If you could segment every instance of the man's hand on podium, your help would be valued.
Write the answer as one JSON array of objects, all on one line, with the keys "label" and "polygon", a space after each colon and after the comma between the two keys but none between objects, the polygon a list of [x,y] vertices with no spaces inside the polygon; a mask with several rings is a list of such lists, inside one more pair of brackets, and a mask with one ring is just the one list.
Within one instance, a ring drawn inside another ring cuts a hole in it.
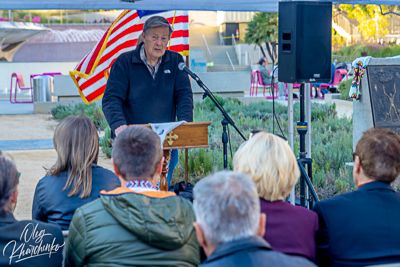
[{"label": "man's hand on podium", "polygon": [[127,128],[129,127],[126,125],[122,125],[115,130],[115,134],[117,137],[119,133],[120,133]]}]

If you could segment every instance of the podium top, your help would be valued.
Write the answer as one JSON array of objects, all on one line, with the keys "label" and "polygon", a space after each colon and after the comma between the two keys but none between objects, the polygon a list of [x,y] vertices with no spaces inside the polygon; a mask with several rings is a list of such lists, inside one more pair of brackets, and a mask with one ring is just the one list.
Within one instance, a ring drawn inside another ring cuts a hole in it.
[{"label": "podium top", "polygon": [[[164,150],[176,149],[199,148],[205,148],[209,147],[208,142],[208,126],[211,125],[211,122],[190,122],[188,123],[183,123],[179,126],[168,133],[165,139],[163,146]],[[148,124],[138,124],[136,125],[128,125],[131,126],[142,126],[150,128],[152,127]]]}]

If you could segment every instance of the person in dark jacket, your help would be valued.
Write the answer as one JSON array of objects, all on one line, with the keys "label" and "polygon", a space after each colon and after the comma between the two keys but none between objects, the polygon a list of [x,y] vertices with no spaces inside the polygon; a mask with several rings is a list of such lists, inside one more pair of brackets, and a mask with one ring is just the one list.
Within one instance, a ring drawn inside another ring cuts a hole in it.
[{"label": "person in dark jacket", "polygon": [[358,189],[356,191],[344,194],[316,203],[313,210],[319,215],[319,229],[316,235],[317,251],[316,255],[317,263],[321,266],[364,266],[386,264],[400,262],[400,193],[395,191],[390,185],[400,175],[400,136],[388,129],[372,128],[365,132],[357,144],[353,157],[354,161],[353,172],[353,180]]},{"label": "person in dark jacket", "polygon": [[18,266],[22,267],[27,266],[53,266],[57,267],[62,265],[62,254],[64,243],[63,236],[61,230],[58,226],[53,225],[33,220],[17,221],[12,214],[17,204],[19,175],[17,170],[13,162],[5,157],[0,150],[0,254],[0,266]]},{"label": "person in dark jacket", "polygon": [[198,242],[203,249],[208,258],[199,266],[204,267],[228,267],[241,266],[252,267],[250,266],[261,267],[265,266],[272,267],[287,267],[297,266],[301,267],[305,266],[310,267],[315,266],[313,263],[300,257],[290,256],[272,250],[271,246],[267,242],[261,238],[265,233],[266,214],[260,212],[260,204],[255,184],[247,174],[229,171],[222,171],[201,180],[194,186],[194,208],[196,216],[196,221],[194,225]]},{"label": "person in dark jacket", "polygon": [[132,126],[120,133],[113,143],[112,162],[116,173],[119,177],[122,186],[109,192],[103,191],[99,199],[77,209],[71,223],[66,249],[66,266],[168,266],[198,266],[200,262],[200,255],[193,224],[195,217],[190,201],[175,195],[175,193],[166,191],[159,191],[155,186],[162,171],[163,161],[160,138],[151,130],[142,126]]},{"label": "person in dark jacket", "polygon": [[[166,49],[173,30],[169,23],[163,16],[153,16],[146,21],[141,35],[143,43],[138,44],[135,50],[121,54],[112,65],[102,102],[102,109],[111,129],[112,139],[131,124],[141,124],[175,122],[176,118],[180,121],[193,122],[193,96],[188,75],[178,69],[178,64],[183,62],[183,57],[177,53]],[[171,155],[171,163],[177,162],[178,154],[174,150]],[[170,177],[176,167],[170,164],[168,176]]]},{"label": "person in dark jacket", "polygon": [[101,190],[111,190],[121,186],[118,177],[112,172],[97,165],[99,153],[99,140],[97,130],[92,120],[88,117],[83,117],[71,116],[62,120],[56,128],[53,140],[55,149],[58,156],[55,165],[48,169],[45,177],[40,180],[37,185],[34,196],[32,210],[32,218],[41,221],[48,222],[59,225],[64,230],[68,230],[71,221],[74,213],[77,208],[98,198]]},{"label": "person in dark jacket", "polygon": [[296,159],[291,149],[285,140],[275,135],[264,132],[259,132],[241,146],[234,155],[233,163],[235,171],[249,174],[257,187],[262,212],[268,215],[265,231],[264,238],[271,245],[274,250],[291,255],[300,256],[312,261],[315,259],[315,234],[318,229],[318,217],[316,213],[300,206],[295,206],[285,201],[285,199],[299,179],[300,173]]},{"label": "person in dark jacket", "polygon": [[259,60],[259,64],[260,66],[259,68],[261,75],[264,86],[266,84],[271,84],[272,80],[272,76],[271,75],[266,67],[268,63],[266,58],[264,57],[263,57]]}]

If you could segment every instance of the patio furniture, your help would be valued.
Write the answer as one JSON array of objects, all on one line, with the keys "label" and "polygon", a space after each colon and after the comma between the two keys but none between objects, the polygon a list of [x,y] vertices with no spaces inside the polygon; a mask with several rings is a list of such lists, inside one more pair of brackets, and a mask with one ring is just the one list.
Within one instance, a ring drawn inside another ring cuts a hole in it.
[{"label": "patio furniture", "polygon": [[322,96],[322,88],[326,88],[328,91],[330,87],[337,87],[340,83],[344,77],[344,76],[348,77],[347,70],[343,69],[337,69],[335,72],[333,83],[329,84],[328,83],[322,84],[319,85],[319,98],[324,99],[324,96]]},{"label": "patio furniture", "polygon": [[[52,73],[34,74],[30,75],[30,87],[25,87],[23,77],[21,73],[13,73],[11,76],[10,97],[10,101],[12,104],[27,103],[33,103],[33,90],[32,79],[37,76],[50,76],[54,77],[56,75],[63,75],[60,73]],[[17,93],[18,87],[22,90],[30,90],[31,96],[31,100],[27,101],[18,101],[17,98]],[[16,90],[13,90],[13,80],[14,76],[16,79],[15,87],[14,89]]]},{"label": "patio furniture", "polygon": [[[289,100],[288,99],[287,84],[285,84],[285,100]],[[312,87],[313,89],[313,85],[311,82],[310,87],[310,93],[311,99],[313,98]],[[297,89],[299,90],[300,88],[300,84],[293,84],[293,89]],[[292,99],[296,101],[300,99],[298,98],[294,98],[295,99]]]},{"label": "patio furniture", "polygon": [[[250,89],[250,96],[253,96],[255,90],[255,94],[257,97],[258,89],[258,85],[264,86],[263,87],[263,94],[265,97],[265,88],[268,86],[270,86],[270,88],[274,87],[274,88],[271,93],[272,96],[267,96],[266,99],[276,99],[278,96],[278,89],[276,84],[263,84],[261,74],[259,70],[254,70],[253,72],[252,70]],[[274,95],[275,93],[275,97]]]},{"label": "patio furniture", "polygon": [[[25,87],[25,86],[22,74],[20,73],[13,73],[11,76],[10,96],[10,102],[14,104],[21,103],[33,103],[33,96],[32,85],[32,81],[29,83],[31,83],[31,87]],[[18,87],[22,90],[30,90],[31,96],[31,100],[25,101],[18,101],[17,98],[17,91]],[[13,89],[13,80],[14,76],[16,79],[15,86],[14,90]],[[14,97],[13,96],[13,91],[14,91]],[[32,75],[31,78],[32,80]]]}]

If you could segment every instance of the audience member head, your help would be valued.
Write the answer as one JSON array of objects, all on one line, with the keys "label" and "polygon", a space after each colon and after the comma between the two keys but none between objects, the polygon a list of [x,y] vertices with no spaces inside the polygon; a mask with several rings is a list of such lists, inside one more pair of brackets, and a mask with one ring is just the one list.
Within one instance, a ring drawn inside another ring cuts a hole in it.
[{"label": "audience member head", "polygon": [[222,171],[204,178],[195,185],[194,190],[194,209],[196,217],[196,221],[194,224],[198,241],[203,248],[207,256],[211,255],[217,246],[223,243],[255,236],[264,236],[266,219],[265,213],[260,215],[260,204],[255,185],[248,175],[241,173],[229,171]]},{"label": "audience member head", "polygon": [[275,135],[264,132],[259,132],[246,142],[242,144],[235,154],[233,160],[234,170],[243,173],[249,174],[255,183],[258,191],[259,197],[269,201],[284,200],[298,180],[300,173],[297,161],[291,149],[285,140]]},{"label": "audience member head", "polygon": [[99,139],[96,127],[90,118],[85,116],[81,117],[75,116],[71,116],[62,120],[58,125],[55,130],[53,141],[58,157],[55,165],[48,170],[46,175],[51,175],[56,176],[63,172],[68,171],[68,178],[65,186],[62,190],[67,190],[72,187],[67,196],[72,196],[76,195],[80,192],[79,198],[85,198],[89,197],[92,189],[92,165],[93,163],[97,164],[99,152]]},{"label": "audience member head", "polygon": [[263,58],[260,58],[259,63],[258,61],[259,65],[261,65],[265,67],[268,63],[266,58],[265,57],[261,57]]},{"label": "audience member head", "polygon": [[353,178],[356,185],[360,185],[364,183],[376,180],[388,183],[392,183],[400,174],[400,136],[392,131],[387,129],[379,128],[371,128],[364,132],[363,135],[356,145],[356,149],[354,156]]},{"label": "audience member head", "polygon": [[18,191],[17,187],[19,180],[18,172],[14,163],[3,155],[0,150],[0,213],[5,213],[9,211],[14,211],[15,207],[17,201]]},{"label": "audience member head", "polygon": [[112,161],[115,172],[120,178],[122,186],[123,185],[132,180],[147,180],[155,184],[156,184],[161,173],[164,160],[162,153],[161,142],[159,137],[151,129],[141,126],[133,126],[126,129],[118,135],[113,144]]}]

